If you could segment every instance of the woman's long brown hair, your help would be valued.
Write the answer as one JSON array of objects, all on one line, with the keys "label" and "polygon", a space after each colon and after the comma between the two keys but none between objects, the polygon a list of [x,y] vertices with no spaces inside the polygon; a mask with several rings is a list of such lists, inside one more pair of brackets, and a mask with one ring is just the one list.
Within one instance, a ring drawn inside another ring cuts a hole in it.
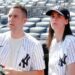
[{"label": "woman's long brown hair", "polygon": [[[48,37],[47,41],[47,45],[48,49],[50,48],[52,40],[53,40],[54,35],[54,31],[51,27],[51,24],[49,27]],[[72,32],[70,28],[70,24],[68,23],[69,24],[65,25],[65,28],[62,40],[64,40],[66,35],[72,35]]]}]

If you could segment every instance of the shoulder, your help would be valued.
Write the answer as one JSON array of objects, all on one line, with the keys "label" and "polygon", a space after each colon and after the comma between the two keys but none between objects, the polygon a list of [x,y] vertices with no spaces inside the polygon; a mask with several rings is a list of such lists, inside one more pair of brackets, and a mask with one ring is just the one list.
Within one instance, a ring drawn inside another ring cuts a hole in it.
[{"label": "shoulder", "polygon": [[65,38],[64,42],[65,41],[66,44],[68,42],[70,44],[74,43],[75,45],[75,36],[71,35],[67,35]]},{"label": "shoulder", "polygon": [[6,37],[8,37],[10,33],[11,32],[7,32],[3,33],[0,33],[0,37],[8,36]]},{"label": "shoulder", "polygon": [[7,40],[9,35],[8,36],[9,32],[4,32],[6,33],[0,33],[0,45],[5,44],[6,44]]},{"label": "shoulder", "polygon": [[67,49],[71,49],[75,50],[75,36],[71,35],[67,35],[64,40],[63,43],[63,47]]},{"label": "shoulder", "polygon": [[[40,53],[43,54],[43,50],[42,45],[37,39],[26,33],[25,32],[25,37],[23,43],[24,48],[28,50],[26,51],[30,50],[28,51],[31,52],[34,56],[34,54],[40,52],[39,55]],[[36,54],[36,55],[37,55],[38,54]]]},{"label": "shoulder", "polygon": [[29,44],[33,44],[36,45],[40,43],[38,40],[27,33],[25,33],[25,37],[24,40],[25,42],[29,42]]},{"label": "shoulder", "polygon": [[3,38],[7,38],[4,36],[8,36],[7,32],[3,33],[0,33],[0,39],[2,40]]},{"label": "shoulder", "polygon": [[[64,47],[66,48],[67,56],[67,64],[70,64],[75,63],[75,36],[71,35],[67,36],[65,39],[65,43]],[[65,52],[65,49],[64,50]]]}]

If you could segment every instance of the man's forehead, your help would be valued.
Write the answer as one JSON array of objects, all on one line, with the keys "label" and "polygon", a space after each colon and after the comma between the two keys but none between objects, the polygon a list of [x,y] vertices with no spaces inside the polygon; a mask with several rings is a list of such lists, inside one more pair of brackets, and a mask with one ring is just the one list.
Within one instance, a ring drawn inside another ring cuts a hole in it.
[{"label": "man's forehead", "polygon": [[8,11],[10,12],[11,11],[21,11],[21,9],[19,8],[12,8]]},{"label": "man's forehead", "polygon": [[26,17],[26,14],[19,8],[11,8],[9,11],[8,15],[20,15],[24,17]]},{"label": "man's forehead", "polygon": [[8,14],[18,14],[22,13],[21,9],[17,8],[12,8],[10,9]]}]

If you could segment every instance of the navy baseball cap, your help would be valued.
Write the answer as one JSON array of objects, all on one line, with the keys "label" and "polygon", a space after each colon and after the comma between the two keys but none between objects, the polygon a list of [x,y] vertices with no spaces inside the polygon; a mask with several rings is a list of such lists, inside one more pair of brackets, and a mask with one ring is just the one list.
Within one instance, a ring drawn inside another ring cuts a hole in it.
[{"label": "navy baseball cap", "polygon": [[51,16],[51,15],[53,11],[57,12],[61,15],[63,16],[70,21],[71,20],[70,17],[70,13],[68,9],[61,7],[60,7],[56,6],[58,7],[54,7],[45,13],[47,14],[45,15]]}]

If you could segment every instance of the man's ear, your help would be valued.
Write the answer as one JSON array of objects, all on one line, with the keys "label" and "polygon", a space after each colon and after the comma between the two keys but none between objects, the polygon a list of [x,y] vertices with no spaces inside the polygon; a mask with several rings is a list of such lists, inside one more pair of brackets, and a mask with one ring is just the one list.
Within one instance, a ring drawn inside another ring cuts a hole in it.
[{"label": "man's ear", "polygon": [[26,23],[28,19],[26,17],[24,20],[24,23]]}]

